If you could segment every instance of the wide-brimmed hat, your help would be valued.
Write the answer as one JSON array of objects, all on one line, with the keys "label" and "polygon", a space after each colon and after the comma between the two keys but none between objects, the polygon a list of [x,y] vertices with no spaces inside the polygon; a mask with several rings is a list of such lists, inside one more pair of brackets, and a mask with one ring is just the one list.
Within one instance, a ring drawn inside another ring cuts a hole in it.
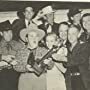
[{"label": "wide-brimmed hat", "polygon": [[75,15],[82,12],[82,10],[80,10],[77,8],[73,8],[68,10],[70,11],[66,14],[70,17],[73,17]]},{"label": "wide-brimmed hat", "polygon": [[44,15],[55,12],[55,10],[51,7],[53,6],[47,6],[42,9],[43,15]]},{"label": "wide-brimmed hat", "polygon": [[0,23],[0,31],[5,31],[12,30],[12,26],[9,20],[7,20],[5,21]]},{"label": "wide-brimmed hat", "polygon": [[37,26],[33,25],[30,25],[30,26],[21,30],[20,34],[20,38],[25,42],[26,42],[26,37],[29,33],[34,32],[36,33],[39,40],[39,41],[42,40],[45,35],[45,33],[41,28],[40,30]]}]

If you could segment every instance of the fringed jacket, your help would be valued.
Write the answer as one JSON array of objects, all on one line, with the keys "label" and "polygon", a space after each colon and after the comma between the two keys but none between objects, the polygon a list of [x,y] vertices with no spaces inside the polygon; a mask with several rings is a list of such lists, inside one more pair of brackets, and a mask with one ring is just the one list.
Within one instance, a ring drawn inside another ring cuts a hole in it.
[{"label": "fringed jacket", "polygon": [[[26,72],[29,70],[26,69],[27,61],[28,63],[28,58],[30,54],[32,51],[33,50],[31,50],[27,48],[23,48],[23,49],[17,52],[16,57],[16,61],[18,62],[16,66],[14,66],[14,69],[19,72]],[[42,47],[39,47],[34,50],[33,51],[35,57],[35,60],[40,59],[48,52],[48,50]],[[49,69],[53,67],[54,65],[53,61],[51,61],[48,65]]]}]

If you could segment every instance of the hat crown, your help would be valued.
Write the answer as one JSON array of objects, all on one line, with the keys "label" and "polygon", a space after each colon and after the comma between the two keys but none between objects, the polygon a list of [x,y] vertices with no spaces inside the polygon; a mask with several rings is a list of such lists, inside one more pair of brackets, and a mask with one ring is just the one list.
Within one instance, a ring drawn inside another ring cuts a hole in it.
[{"label": "hat crown", "polygon": [[53,8],[51,7],[53,6],[47,6],[42,9],[43,14],[48,14],[54,12]]},{"label": "hat crown", "polygon": [[68,14],[69,16],[73,16],[81,12],[82,11],[76,8],[73,8],[69,10]]}]

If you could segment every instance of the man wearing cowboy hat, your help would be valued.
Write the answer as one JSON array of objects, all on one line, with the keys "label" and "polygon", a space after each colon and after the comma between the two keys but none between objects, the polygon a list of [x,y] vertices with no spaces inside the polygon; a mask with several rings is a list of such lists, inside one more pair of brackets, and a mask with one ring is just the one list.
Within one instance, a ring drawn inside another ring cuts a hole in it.
[{"label": "man wearing cowboy hat", "polygon": [[[38,41],[41,41],[45,35],[45,32],[43,30],[39,29],[38,28],[34,26],[35,27],[30,26],[32,27],[29,26],[28,28],[24,29],[20,32],[20,36],[23,41],[27,42],[27,45],[24,47],[26,48],[24,48],[17,53],[16,58],[16,59],[18,63],[14,68],[16,71],[21,72],[25,72],[23,73],[22,73],[19,79],[19,84],[18,88],[19,86],[18,90],[46,90],[46,71],[43,72],[41,76],[38,77],[38,76],[33,73],[27,72],[29,71],[33,71],[34,73],[34,70],[31,66],[31,65],[27,63],[28,61],[33,60],[33,56],[36,62],[38,58],[39,59],[40,59],[47,53],[47,49],[43,48],[44,47],[39,47],[38,43],[40,42]],[[54,65],[52,64],[48,64],[51,62],[47,61],[44,61],[45,64],[47,64],[47,66],[51,67]]]},{"label": "man wearing cowboy hat", "polygon": [[76,25],[81,28],[79,35],[81,41],[81,36],[84,31],[81,24],[81,16],[82,10],[80,10],[77,8],[73,8],[69,9],[69,12],[67,14],[67,15],[69,19],[69,24],[73,24]]},{"label": "man wearing cowboy hat", "polygon": [[81,12],[83,12],[77,8],[73,8],[68,10],[70,11],[67,13],[67,15],[71,24],[80,25],[81,16]]},{"label": "man wearing cowboy hat", "polygon": [[0,28],[2,35],[1,33],[2,37],[0,44],[0,66],[1,64],[0,68],[1,72],[0,70],[0,90],[17,90],[18,88],[18,80],[20,73],[16,72],[12,67],[12,65],[14,65],[18,62],[14,61],[15,56],[17,51],[21,49],[20,48],[24,47],[23,46],[21,43],[14,40],[13,39],[13,32],[12,27],[9,21],[10,20],[6,20],[6,21],[0,23]]},{"label": "man wearing cowboy hat", "polygon": [[[38,12],[38,13],[36,17],[35,17],[33,21],[37,22],[36,21],[36,20],[40,21],[41,19],[42,23],[39,25],[38,26],[38,27],[44,30],[47,35],[47,33],[56,32],[54,33],[58,34],[58,29],[59,25],[58,24],[54,22],[54,16],[55,10],[51,7],[53,6],[47,6],[43,8]],[[36,22],[36,24],[37,24],[37,23]]]},{"label": "man wearing cowboy hat", "polygon": [[[23,18],[20,18],[13,21],[12,26],[12,27],[14,31],[14,38],[15,40],[19,40],[20,39],[20,35],[19,35],[21,30],[24,28],[28,27],[28,26],[32,21],[32,19],[34,15],[34,11],[32,7],[25,7],[25,9],[19,12],[21,13],[19,14],[22,14]],[[20,16],[21,16],[22,15],[20,15]]]}]

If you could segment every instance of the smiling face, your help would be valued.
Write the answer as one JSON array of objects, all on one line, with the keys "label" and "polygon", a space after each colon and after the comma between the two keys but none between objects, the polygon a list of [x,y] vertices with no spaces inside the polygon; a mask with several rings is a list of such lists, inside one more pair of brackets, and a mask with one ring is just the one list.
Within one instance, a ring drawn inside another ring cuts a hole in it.
[{"label": "smiling face", "polygon": [[69,25],[61,24],[59,27],[59,37],[64,40],[67,40],[67,31],[69,27],[67,26]]},{"label": "smiling face", "polygon": [[52,35],[48,35],[46,38],[46,44],[49,49],[50,49],[54,46],[52,45],[55,45],[57,41],[57,36],[53,34]]},{"label": "smiling face", "polygon": [[82,24],[83,22],[83,26],[87,31],[89,34],[90,32],[90,16],[85,16],[87,17],[83,17]]},{"label": "smiling face", "polygon": [[37,47],[38,45],[39,39],[37,33],[33,32],[30,32],[28,35],[27,39],[28,41],[28,47],[31,49],[33,49]]},{"label": "smiling face", "polygon": [[68,39],[71,44],[72,44],[78,41],[79,30],[75,27],[71,27],[70,29],[69,27],[68,34]]},{"label": "smiling face", "polygon": [[27,7],[25,10],[24,14],[26,19],[29,20],[31,20],[34,14],[33,8],[31,7]]}]

